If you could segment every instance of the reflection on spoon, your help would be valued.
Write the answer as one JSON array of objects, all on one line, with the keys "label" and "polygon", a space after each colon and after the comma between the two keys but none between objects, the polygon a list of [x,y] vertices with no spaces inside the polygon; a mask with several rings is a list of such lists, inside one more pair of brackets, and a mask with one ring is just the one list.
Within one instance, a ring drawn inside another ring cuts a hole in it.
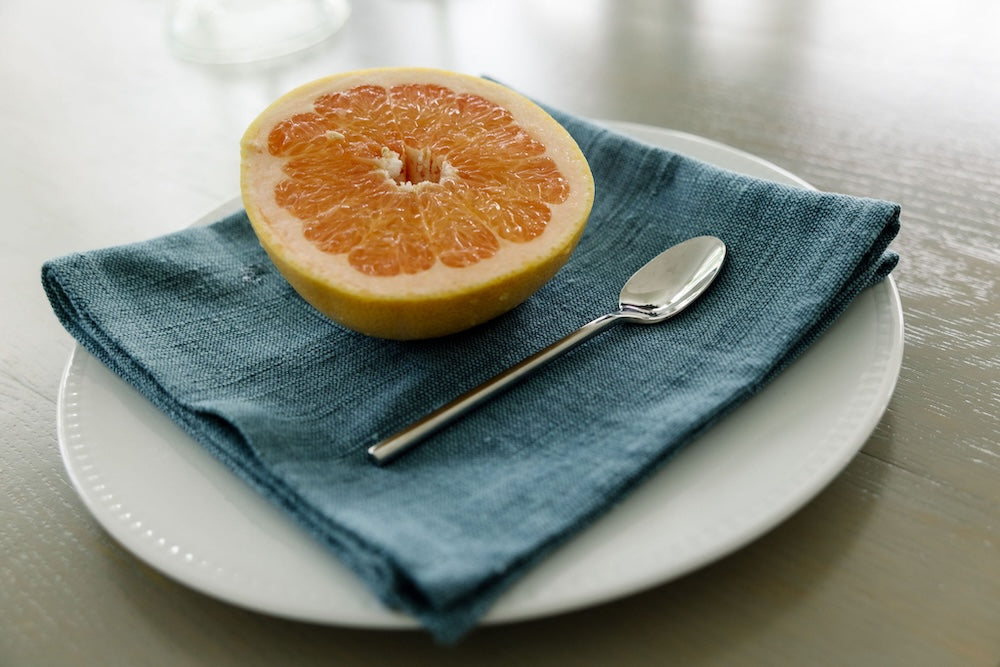
[{"label": "reflection on spoon", "polygon": [[600,317],[560,340],[443,406],[427,416],[368,449],[369,459],[380,465],[388,463],[429,436],[525,377],[533,371],[612,325],[623,321],[648,324],[662,322],[682,311],[701,295],[712,283],[720,271],[726,256],[726,246],[720,239],[710,236],[700,236],[680,243],[653,258],[630,278],[621,290],[618,311]]}]

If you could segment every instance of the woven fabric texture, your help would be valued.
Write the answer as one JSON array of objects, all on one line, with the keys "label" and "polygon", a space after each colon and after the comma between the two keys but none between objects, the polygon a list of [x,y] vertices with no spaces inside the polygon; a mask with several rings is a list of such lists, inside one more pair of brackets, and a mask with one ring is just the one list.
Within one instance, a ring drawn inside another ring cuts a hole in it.
[{"label": "woven fabric texture", "polygon": [[[455,641],[470,629],[503,591],[532,565],[620,499],[695,436],[760,389],[822,333],[861,290],[887,277],[898,257],[886,249],[899,227],[899,208],[893,203],[799,189],[739,175],[622,136],[583,119],[552,111],[574,136],[590,162],[596,180],[596,204],[580,245],[562,271],[527,302],[500,318],[465,333],[423,342],[395,342],[364,337],[330,322],[302,301],[269,263],[243,214],[141,243],[73,254],[45,263],[42,282],[57,316],[77,341],[149,399],[227,466],[284,511],[358,574],[384,604],[416,616],[441,642]],[[376,467],[366,459],[366,447],[615,306],[619,289],[633,272],[662,250],[689,237],[707,234],[723,238],[730,253],[717,283],[688,310],[662,326],[620,326],[576,349],[387,467]]]}]

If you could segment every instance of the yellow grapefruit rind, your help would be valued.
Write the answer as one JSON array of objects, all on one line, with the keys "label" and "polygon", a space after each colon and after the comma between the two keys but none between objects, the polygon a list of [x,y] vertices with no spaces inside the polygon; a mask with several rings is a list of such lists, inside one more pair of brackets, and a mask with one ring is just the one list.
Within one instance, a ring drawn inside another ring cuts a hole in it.
[{"label": "yellow grapefruit rind", "polygon": [[[260,242],[277,269],[304,300],[336,322],[363,334],[390,339],[418,339],[444,336],[483,323],[519,305],[551,279],[568,260],[583,231],[593,203],[594,181],[585,157],[567,131],[541,108],[513,90],[478,77],[427,68],[382,68],[333,75],[298,87],[272,103],[250,124],[241,141],[241,188],[248,217]],[[312,101],[322,94],[363,85],[391,86],[402,83],[425,83],[446,86],[457,93],[470,92],[484,97],[510,111],[519,126],[547,147],[546,153],[571,185],[568,201],[550,207],[553,215],[542,235],[526,243],[502,242],[498,254],[471,267],[452,268],[437,262],[431,269],[416,275],[366,276],[351,268],[344,254],[325,253],[303,237],[302,221],[276,204],[272,189],[282,178],[282,160],[267,155],[267,140],[270,130],[283,119],[297,113],[312,111]]]}]

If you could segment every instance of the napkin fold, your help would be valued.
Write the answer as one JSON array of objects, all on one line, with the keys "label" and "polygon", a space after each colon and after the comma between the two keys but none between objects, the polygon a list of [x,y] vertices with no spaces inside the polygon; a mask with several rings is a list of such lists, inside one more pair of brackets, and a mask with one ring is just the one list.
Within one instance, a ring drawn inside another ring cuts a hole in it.
[{"label": "napkin fold", "polygon": [[[699,433],[760,389],[822,333],[862,290],[888,276],[898,258],[886,248],[899,229],[899,207],[888,202],[803,190],[736,174],[617,134],[587,120],[549,110],[572,133],[590,162],[597,183],[594,210],[577,250],[556,277],[516,310],[472,330],[437,340],[401,342],[374,339],[343,329],[314,311],[292,291],[259,247],[244,214],[140,243],[73,254],[43,264],[42,283],[57,317],[80,344],[149,399],[223,463],[294,519],[352,569],[387,606],[415,615],[441,642],[455,641],[470,629],[507,587],[541,558],[591,522]],[[619,326],[565,356],[385,468],[367,461],[366,447],[615,306],[621,284],[646,261],[673,244],[704,233],[718,236],[727,243],[730,256],[716,284],[687,311],[662,326]]]}]

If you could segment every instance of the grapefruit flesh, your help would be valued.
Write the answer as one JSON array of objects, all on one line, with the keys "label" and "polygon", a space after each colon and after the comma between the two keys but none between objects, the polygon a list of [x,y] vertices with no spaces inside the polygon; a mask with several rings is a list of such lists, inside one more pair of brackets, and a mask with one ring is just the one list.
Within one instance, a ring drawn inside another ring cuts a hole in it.
[{"label": "grapefruit flesh", "polygon": [[387,68],[334,75],[299,87],[274,102],[251,123],[241,142],[241,189],[247,213],[258,239],[280,272],[305,300],[334,321],[362,333],[385,338],[412,339],[441,336],[473,327],[517,306],[547,282],[569,258],[583,230],[592,205],[595,185],[585,157],[565,129],[533,102],[499,84],[463,74],[419,68]]}]

